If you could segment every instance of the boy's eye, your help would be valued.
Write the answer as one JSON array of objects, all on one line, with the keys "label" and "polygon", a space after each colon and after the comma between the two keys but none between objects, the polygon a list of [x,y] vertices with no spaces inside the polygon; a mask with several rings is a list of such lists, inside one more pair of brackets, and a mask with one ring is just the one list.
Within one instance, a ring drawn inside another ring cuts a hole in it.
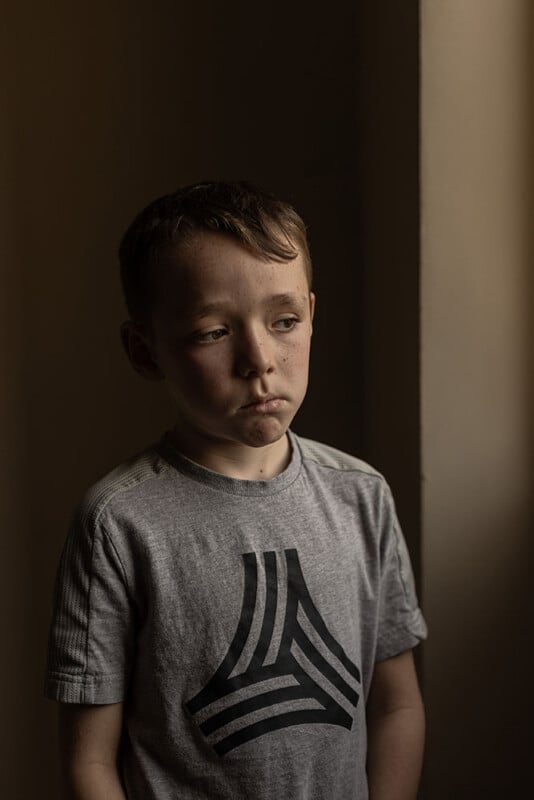
[{"label": "boy's eye", "polygon": [[[227,334],[226,329],[216,329],[202,333],[198,333],[193,336],[193,341],[200,343],[210,343],[218,341]],[[293,317],[278,319],[274,324],[274,327],[281,332],[288,332],[294,329],[296,325],[301,321],[297,318]]]},{"label": "boy's eye", "polygon": [[299,323],[299,319],[291,317],[292,318],[283,318],[279,320],[275,323],[275,326],[280,326],[279,329],[283,331],[290,331]]},{"label": "boy's eye", "polygon": [[224,335],[226,331],[223,329],[214,329],[216,330],[209,331],[205,333],[199,333],[194,336],[194,340],[200,342],[211,342],[216,341]]}]

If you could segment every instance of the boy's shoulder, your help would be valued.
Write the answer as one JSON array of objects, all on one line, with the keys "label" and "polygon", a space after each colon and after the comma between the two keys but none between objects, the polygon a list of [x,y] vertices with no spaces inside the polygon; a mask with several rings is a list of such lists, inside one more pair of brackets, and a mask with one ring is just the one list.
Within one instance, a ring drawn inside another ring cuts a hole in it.
[{"label": "boy's shoulder", "polygon": [[330,445],[298,435],[297,438],[302,454],[303,460],[307,462],[312,462],[322,467],[339,471],[348,472],[357,472],[375,479],[384,480],[383,475],[368,463],[350,454],[340,450]]},{"label": "boy's shoulder", "polygon": [[[176,470],[162,452],[162,439],[141,450],[124,460],[92,484],[83,495],[76,509],[77,517],[92,527],[96,525],[103,512],[113,507],[116,501],[122,506],[147,502],[157,494],[156,486],[162,484],[168,477],[174,482],[177,476]],[[361,478],[380,483],[384,481],[383,475],[365,461],[327,444],[292,433],[301,451],[302,462],[308,466],[313,466],[330,471],[356,474]]]},{"label": "boy's shoulder", "polygon": [[84,493],[78,505],[77,514],[96,525],[101,514],[115,498],[121,498],[128,502],[128,498],[139,492],[150,491],[150,484],[164,477],[172,471],[171,467],[158,451],[157,445],[153,444],[128,457],[93,483]]}]

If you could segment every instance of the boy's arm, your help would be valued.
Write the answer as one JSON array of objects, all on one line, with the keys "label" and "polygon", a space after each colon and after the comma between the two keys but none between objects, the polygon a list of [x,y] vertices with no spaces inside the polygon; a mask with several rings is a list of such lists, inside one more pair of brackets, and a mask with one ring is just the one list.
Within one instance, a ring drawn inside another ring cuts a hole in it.
[{"label": "boy's arm", "polygon": [[367,705],[368,729],[368,751],[367,766],[370,800],[416,800],[423,756],[425,723],[424,710],[414,665],[412,651],[408,650],[402,654],[376,664]]},{"label": "boy's arm", "polygon": [[117,758],[121,736],[123,715],[123,703],[104,705],[84,705],[60,703],[58,717],[59,744],[63,783],[63,800],[126,800],[126,796],[120,780],[117,764]]}]

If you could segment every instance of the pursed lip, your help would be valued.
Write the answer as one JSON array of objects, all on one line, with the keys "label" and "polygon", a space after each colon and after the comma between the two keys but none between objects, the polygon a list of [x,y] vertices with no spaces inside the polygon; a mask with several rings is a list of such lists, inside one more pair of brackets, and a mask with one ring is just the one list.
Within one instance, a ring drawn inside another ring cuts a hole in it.
[{"label": "pursed lip", "polygon": [[248,403],[242,406],[242,408],[246,408],[250,406],[267,403],[268,401],[275,400],[282,400],[285,398],[272,394],[266,394],[268,395],[257,396],[253,397]]},{"label": "pursed lip", "polygon": [[275,394],[265,394],[263,395],[257,395],[245,405],[240,407],[243,409],[267,409],[271,408],[276,409],[284,402],[285,398]]}]

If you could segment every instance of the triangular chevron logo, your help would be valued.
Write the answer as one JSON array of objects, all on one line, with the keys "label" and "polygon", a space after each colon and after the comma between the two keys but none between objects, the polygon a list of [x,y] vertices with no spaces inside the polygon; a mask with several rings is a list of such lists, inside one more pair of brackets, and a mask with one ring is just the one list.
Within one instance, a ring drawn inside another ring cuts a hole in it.
[{"label": "triangular chevron logo", "polygon": [[[359,697],[360,672],[328,629],[308,591],[296,549],[288,549],[281,553],[267,550],[259,560],[256,553],[243,554],[244,588],[241,612],[235,635],[222,662],[205,687],[186,703],[187,708],[216,752],[221,756],[241,745],[265,734],[290,726],[318,723],[334,724],[350,730]],[[254,622],[259,584],[265,580],[263,618],[256,621],[257,641],[247,664],[242,668],[242,656]],[[278,559],[285,558],[287,581],[281,578]],[[280,620],[280,630],[275,636],[276,620]],[[241,672],[233,674],[239,661]],[[285,611],[281,606],[285,597]]]}]

